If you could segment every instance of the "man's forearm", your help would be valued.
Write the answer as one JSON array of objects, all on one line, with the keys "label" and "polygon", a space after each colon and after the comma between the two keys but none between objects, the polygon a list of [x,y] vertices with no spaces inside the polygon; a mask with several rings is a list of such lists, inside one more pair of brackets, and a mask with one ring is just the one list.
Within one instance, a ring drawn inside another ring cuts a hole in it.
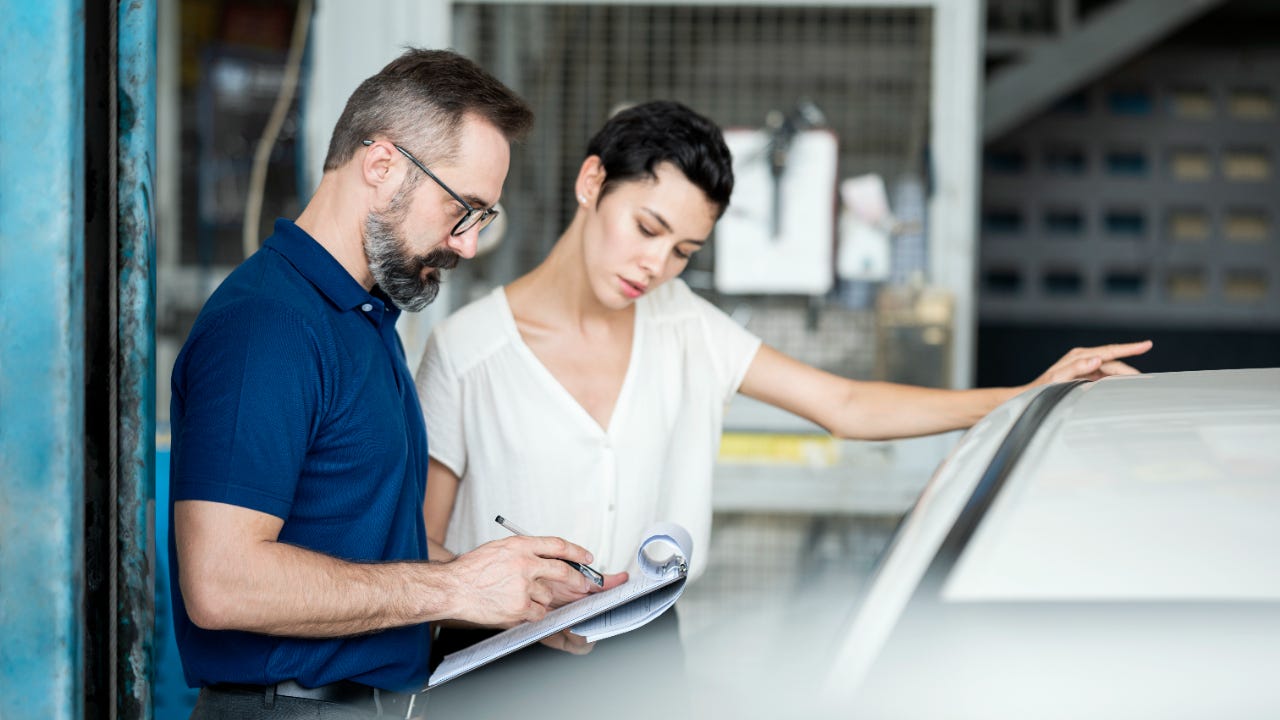
[{"label": "man's forearm", "polygon": [[197,626],[208,629],[229,629],[302,637],[331,637],[365,633],[446,618],[496,625],[540,619],[555,598],[566,593],[586,594],[593,587],[564,561],[591,562],[587,550],[558,538],[512,537],[490,542],[447,562],[354,563],[277,541],[282,522],[274,516],[237,506],[207,501],[181,501],[174,505],[174,530],[179,559],[179,584],[189,616]]},{"label": "man's forearm", "polygon": [[[209,560],[210,567],[182,569],[182,589],[195,624],[211,629],[234,629],[268,634],[301,637],[331,637],[361,634],[439,619],[451,614],[449,603],[455,593],[451,591],[447,569],[439,565],[419,562],[352,563],[284,543],[261,540],[252,551],[239,558],[221,557]],[[208,577],[196,578],[192,573],[207,573]]]}]

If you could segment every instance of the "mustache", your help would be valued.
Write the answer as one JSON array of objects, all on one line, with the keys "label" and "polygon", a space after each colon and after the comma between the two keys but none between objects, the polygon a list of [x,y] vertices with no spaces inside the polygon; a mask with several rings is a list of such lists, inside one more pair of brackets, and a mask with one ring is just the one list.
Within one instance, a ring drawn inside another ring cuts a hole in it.
[{"label": "mustache", "polygon": [[443,248],[438,248],[417,259],[419,271],[426,268],[433,268],[441,270],[452,270],[457,266],[461,259],[459,255],[451,250]]}]

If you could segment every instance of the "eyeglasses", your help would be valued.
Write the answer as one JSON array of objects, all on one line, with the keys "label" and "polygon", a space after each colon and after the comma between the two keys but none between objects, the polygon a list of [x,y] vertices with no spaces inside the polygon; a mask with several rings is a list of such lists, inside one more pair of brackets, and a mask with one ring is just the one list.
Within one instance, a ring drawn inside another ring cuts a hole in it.
[{"label": "eyeglasses", "polygon": [[[486,226],[497,216],[499,211],[494,208],[475,208],[442,181],[414,156],[398,144],[392,143],[393,147],[403,155],[443,189],[465,209],[465,213],[452,228],[451,235],[460,236],[474,227],[482,229]],[[370,139],[361,141],[364,146],[370,146],[375,142]]]}]

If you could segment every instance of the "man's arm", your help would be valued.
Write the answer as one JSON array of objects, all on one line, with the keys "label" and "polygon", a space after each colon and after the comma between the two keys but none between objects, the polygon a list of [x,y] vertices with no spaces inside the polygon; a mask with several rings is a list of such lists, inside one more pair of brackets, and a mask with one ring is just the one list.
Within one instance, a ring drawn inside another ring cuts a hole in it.
[{"label": "man's arm", "polygon": [[592,556],[582,548],[557,538],[512,537],[484,545],[447,563],[404,562],[353,563],[276,541],[283,522],[275,516],[228,504],[203,501],[179,501],[174,505],[174,530],[179,562],[179,585],[192,622],[205,629],[229,629],[298,637],[337,637],[448,618],[488,625],[506,625],[543,618],[554,598],[552,587],[568,587],[587,594],[591,583],[559,558],[589,563]]}]

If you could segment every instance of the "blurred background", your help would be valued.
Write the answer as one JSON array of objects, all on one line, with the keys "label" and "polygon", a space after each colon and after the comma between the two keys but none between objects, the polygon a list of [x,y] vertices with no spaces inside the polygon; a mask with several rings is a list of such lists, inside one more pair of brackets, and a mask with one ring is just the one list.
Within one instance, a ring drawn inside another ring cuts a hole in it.
[{"label": "blurred background", "polygon": [[[1280,2],[1257,0],[911,0],[795,2],[493,2],[390,0],[156,0],[139,3],[84,4],[80,27],[60,25],[84,46],[60,72],[82,103],[83,152],[69,159],[83,169],[83,245],[59,251],[84,273],[56,276],[83,288],[82,324],[63,335],[83,378],[51,412],[53,422],[76,415],[86,440],[35,458],[37,468],[66,475],[59,535],[42,549],[62,558],[71,596],[60,623],[87,659],[54,665],[80,680],[79,700],[90,717],[186,717],[191,702],[172,643],[165,569],[169,372],[194,318],[215,286],[268,235],[275,217],[295,217],[315,187],[332,126],[352,89],[409,45],[454,48],[475,59],[528,100],[538,118],[530,139],[515,149],[502,201],[505,222],[485,230],[483,255],[453,271],[434,306],[399,323],[412,366],[439,318],[539,263],[573,213],[572,181],[590,135],[619,106],[659,98],[680,100],[725,127],[741,183],[712,243],[683,274],[688,285],[781,351],[841,375],[949,388],[1029,382],[1071,346],[1152,338],[1156,350],[1133,363],[1145,372],[1280,365]],[[725,612],[767,615],[818,591],[854,602],[897,524],[957,435],[890,443],[838,442],[802,420],[740,398],[729,409],[717,473],[711,567],[679,604],[691,672],[714,694],[714,662],[731,642],[716,619]],[[152,224],[139,244],[155,293],[137,328],[125,321],[133,305],[119,293],[133,255],[111,252],[127,191],[102,189],[130,174],[123,115],[151,111],[144,213]],[[10,218],[31,196],[8,191],[5,220],[0,301],[8,318],[45,277],[27,278]],[[24,10],[6,34],[5,77],[32,71],[15,38],[27,31],[39,40],[40,12]],[[26,421],[13,387],[22,368],[5,350],[0,411],[6,431]],[[115,83],[129,83],[130,32],[137,32],[151,97],[111,93]],[[21,98],[5,90],[5,191],[18,181],[13,124]],[[105,358],[141,333],[139,358]],[[132,366],[149,386],[113,389]],[[3,562],[40,563],[40,553]],[[119,501],[128,476],[133,501]]]}]

